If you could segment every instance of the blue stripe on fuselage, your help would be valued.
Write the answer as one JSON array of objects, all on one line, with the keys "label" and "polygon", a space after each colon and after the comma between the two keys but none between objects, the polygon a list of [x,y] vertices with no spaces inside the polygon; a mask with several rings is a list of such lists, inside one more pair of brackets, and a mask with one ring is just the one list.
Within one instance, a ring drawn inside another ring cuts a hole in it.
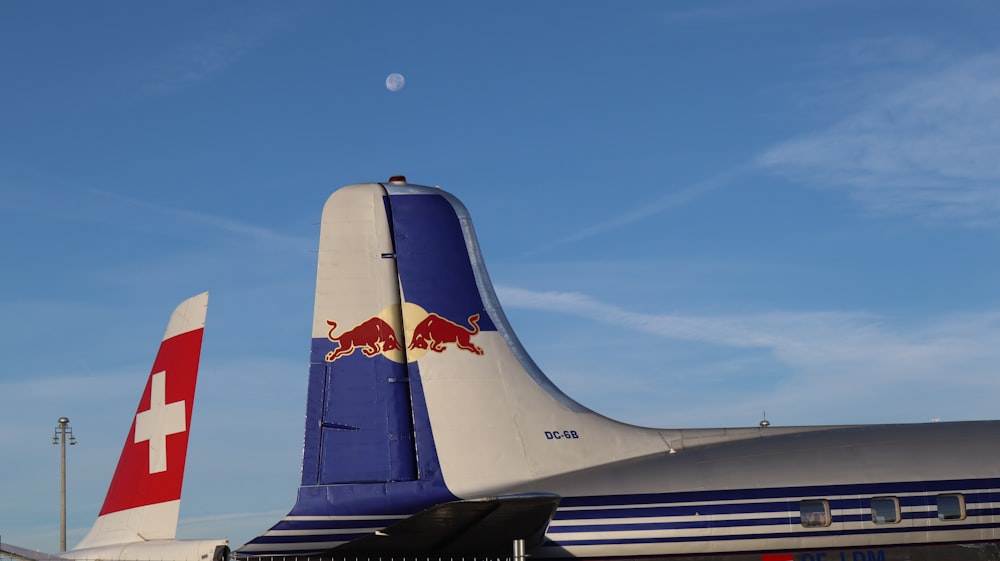
[{"label": "blue stripe on fuselage", "polygon": [[[786,538],[802,538],[875,534],[927,532],[927,533],[996,528],[998,525],[994,523],[975,523],[934,527],[880,527],[861,530],[832,530],[821,532],[803,530],[799,531],[781,531],[752,534],[730,534],[720,535],[694,534],[674,536],[662,536],[619,538],[577,539],[562,540],[549,538],[547,545],[564,546],[602,545],[627,545],[664,543],[719,542],[741,540],[770,540]],[[939,543],[948,543],[950,539],[944,539]],[[855,547],[845,544],[844,547]]]},{"label": "blue stripe on fuselage", "polygon": [[563,498],[560,503],[560,514],[567,507],[586,507],[629,506],[680,503],[705,503],[712,502],[787,498],[797,500],[810,497],[819,498],[841,496],[874,496],[910,493],[932,493],[961,492],[971,495],[995,488],[1000,488],[1000,478],[985,478],[981,479],[893,482],[784,487],[707,490],[613,495],[571,496]]},{"label": "blue stripe on fuselage", "polygon": [[[616,545],[729,541],[926,532],[941,536],[942,542],[954,538],[944,532],[1000,528],[1000,523],[992,522],[1000,510],[993,507],[1000,478],[920,482],[896,482],[645,494],[565,497],[548,530],[549,546]],[[898,496],[904,520],[932,521],[937,519],[935,494],[960,492],[965,498],[967,519],[920,523],[914,526],[894,523],[842,528],[839,524],[871,522],[871,498],[875,496]],[[790,525],[799,526],[799,501],[807,498],[828,499],[833,516],[831,527],[789,529]],[[733,534],[713,534],[712,528],[747,529]],[[617,537],[596,537],[605,532],[622,533]],[[771,525],[775,530],[754,529]],[[636,536],[631,532],[646,532],[646,536]],[[576,534],[572,538],[560,539],[566,534]],[[725,515],[739,515],[733,519]]]}]

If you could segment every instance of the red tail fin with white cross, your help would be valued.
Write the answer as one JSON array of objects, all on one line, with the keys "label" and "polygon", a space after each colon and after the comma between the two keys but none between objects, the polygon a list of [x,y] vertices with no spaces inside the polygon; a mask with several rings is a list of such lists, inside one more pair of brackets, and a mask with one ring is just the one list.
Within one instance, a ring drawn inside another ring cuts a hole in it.
[{"label": "red tail fin with white cross", "polygon": [[206,313],[208,294],[204,292],[181,303],[172,314],[143,392],[106,497],[96,522],[77,549],[153,540],[170,540],[175,538],[188,441]]},{"label": "red tail fin with white cross", "polygon": [[147,380],[103,506],[96,521],[86,536],[75,548],[55,556],[2,543],[0,552],[26,561],[91,561],[100,560],[137,561],[229,561],[231,554],[227,539],[175,540],[190,426],[207,308],[208,292],[183,301],[173,312]]}]

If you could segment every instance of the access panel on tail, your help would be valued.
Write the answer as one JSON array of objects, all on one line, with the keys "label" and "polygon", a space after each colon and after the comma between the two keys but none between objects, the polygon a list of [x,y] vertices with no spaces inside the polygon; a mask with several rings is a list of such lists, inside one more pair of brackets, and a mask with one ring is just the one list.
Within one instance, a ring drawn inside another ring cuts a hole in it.
[{"label": "access panel on tail", "polygon": [[[230,555],[227,539],[181,540],[175,539],[207,307],[208,292],[184,300],[172,313],[142,394],[106,497],[98,517],[89,532],[75,548],[59,554],[60,558],[80,560],[155,561],[225,561]],[[9,549],[5,545],[2,551],[16,557],[43,561],[50,556],[19,548]]]}]

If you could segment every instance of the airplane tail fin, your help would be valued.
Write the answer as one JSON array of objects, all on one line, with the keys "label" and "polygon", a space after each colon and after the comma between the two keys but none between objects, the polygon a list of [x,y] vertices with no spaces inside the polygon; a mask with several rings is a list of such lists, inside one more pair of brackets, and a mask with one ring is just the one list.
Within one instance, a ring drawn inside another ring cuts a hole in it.
[{"label": "airplane tail fin", "polygon": [[[423,403],[443,479],[449,491],[463,498],[490,495],[552,475],[670,449],[664,432],[620,423],[593,412],[567,396],[546,377],[519,342],[502,309],[491,283],[468,211],[457,198],[441,189],[402,184],[384,184],[386,217],[392,237],[392,262],[395,268],[395,279],[402,303],[400,346],[405,347],[405,362],[410,378],[418,378]],[[316,314],[331,317],[341,309],[341,302],[316,300]],[[333,233],[344,227],[331,225]]]},{"label": "airplane tail fin", "polygon": [[625,425],[594,413],[566,396],[547,379],[522,347],[508,323],[490,282],[468,212],[457,198],[439,189],[406,184],[402,178],[388,182],[346,186],[332,194],[323,209],[316,288],[301,487],[293,510],[271,530],[239,549],[238,555],[289,554],[326,551],[372,534],[434,504],[499,495],[544,477],[632,457],[670,450],[671,432]]},{"label": "airplane tail fin", "polygon": [[155,540],[170,540],[175,539],[188,441],[205,320],[208,297],[207,292],[185,300],[173,312],[152,367],[99,516],[88,533],[75,550]]}]

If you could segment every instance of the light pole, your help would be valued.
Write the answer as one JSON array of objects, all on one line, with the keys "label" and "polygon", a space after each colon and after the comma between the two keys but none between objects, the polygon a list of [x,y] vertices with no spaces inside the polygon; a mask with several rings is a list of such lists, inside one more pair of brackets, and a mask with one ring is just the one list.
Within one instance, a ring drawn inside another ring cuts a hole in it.
[{"label": "light pole", "polygon": [[68,425],[69,419],[65,417],[60,417],[58,421],[52,441],[53,444],[61,444],[61,471],[60,508],[60,551],[66,551],[66,444],[68,435],[70,445],[76,445],[76,440],[72,432],[72,428]]}]

